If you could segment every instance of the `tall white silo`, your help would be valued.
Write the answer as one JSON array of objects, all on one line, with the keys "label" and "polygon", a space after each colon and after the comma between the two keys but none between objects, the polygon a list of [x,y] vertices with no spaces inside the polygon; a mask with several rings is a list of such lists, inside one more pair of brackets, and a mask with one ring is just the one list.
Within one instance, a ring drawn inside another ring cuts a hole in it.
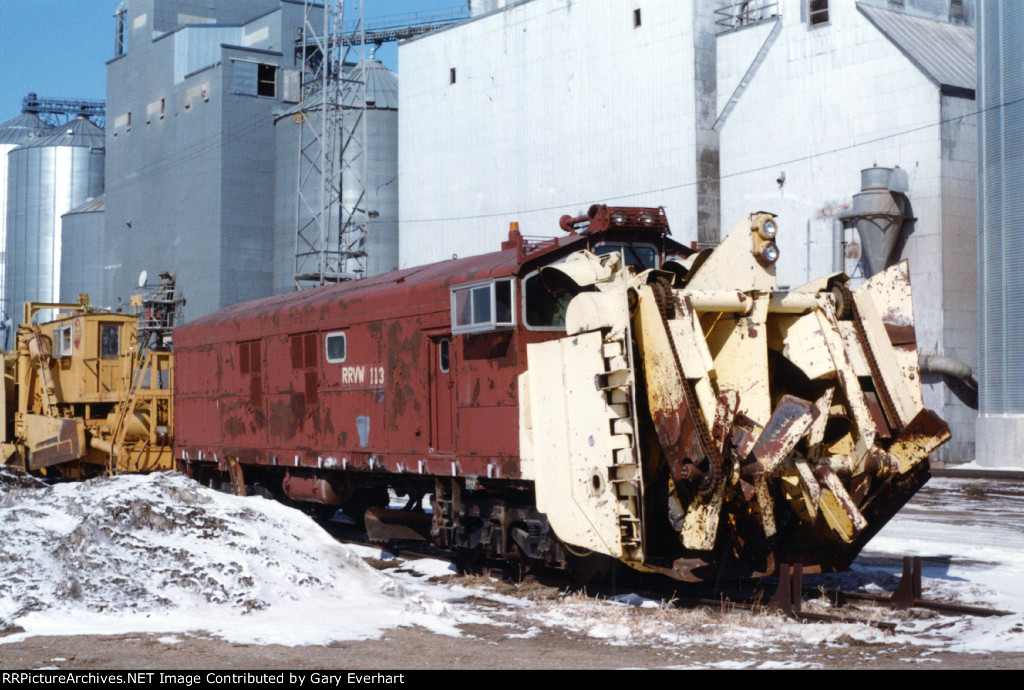
[{"label": "tall white silo", "polygon": [[104,188],[104,131],[81,115],[52,133],[11,150],[8,156],[8,184],[6,282],[4,297],[15,320],[20,320],[24,301],[60,302],[61,216],[92,198],[101,196]]},{"label": "tall white silo", "polygon": [[[51,132],[53,128],[34,113],[22,113],[22,114],[0,125],[0,299],[4,296],[5,274],[5,258],[7,231],[8,153],[19,146],[29,143]],[[0,311],[0,339],[9,328],[4,327],[8,320],[13,322],[7,326],[16,326],[17,318],[12,319],[11,314],[21,314],[20,307],[12,312],[9,305],[4,303]],[[4,342],[0,341],[0,347]]]}]

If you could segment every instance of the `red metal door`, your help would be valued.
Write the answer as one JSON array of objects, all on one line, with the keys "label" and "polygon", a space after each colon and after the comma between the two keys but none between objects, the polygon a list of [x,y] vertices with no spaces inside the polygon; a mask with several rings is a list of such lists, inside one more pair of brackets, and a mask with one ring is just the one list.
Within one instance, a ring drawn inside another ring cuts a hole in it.
[{"label": "red metal door", "polygon": [[455,434],[455,387],[454,374],[456,370],[454,344],[450,335],[432,338],[430,348],[431,366],[431,452],[441,454],[454,453],[456,449]]}]

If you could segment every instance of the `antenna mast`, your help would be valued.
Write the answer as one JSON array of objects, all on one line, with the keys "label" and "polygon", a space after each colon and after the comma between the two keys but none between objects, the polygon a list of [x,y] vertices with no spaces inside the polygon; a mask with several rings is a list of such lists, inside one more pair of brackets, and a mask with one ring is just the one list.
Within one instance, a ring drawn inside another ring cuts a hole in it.
[{"label": "antenna mast", "polygon": [[[366,244],[367,222],[371,212],[365,208],[366,151],[365,82],[354,61],[357,56],[361,66],[365,56],[364,0],[304,0],[304,19],[298,43],[303,69],[302,100],[294,121],[300,125],[296,219],[295,290],[364,277],[366,272]],[[360,36],[358,43],[342,40],[345,34]],[[346,10],[351,20],[348,28],[344,23]]]}]

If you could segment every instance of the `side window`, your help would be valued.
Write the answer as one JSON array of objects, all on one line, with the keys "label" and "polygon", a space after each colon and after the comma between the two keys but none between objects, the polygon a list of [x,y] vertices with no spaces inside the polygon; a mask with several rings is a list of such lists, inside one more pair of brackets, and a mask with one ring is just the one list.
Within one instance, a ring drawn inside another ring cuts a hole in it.
[{"label": "side window", "polygon": [[567,291],[563,291],[556,295],[551,293],[543,283],[539,272],[533,272],[522,281],[523,289],[523,305],[524,323],[529,330],[565,330],[565,315],[571,296]]},{"label": "side window", "polygon": [[346,335],[344,332],[328,333],[325,339],[325,349],[327,362],[332,363],[341,363],[345,361],[347,353],[346,344]]},{"label": "side window", "polygon": [[58,328],[54,331],[52,344],[54,357],[64,357],[72,355],[72,332],[73,324],[68,324]]},{"label": "side window", "polygon": [[451,353],[450,349],[451,343],[451,339],[445,338],[440,340],[438,349],[439,355],[439,368],[442,373],[449,373],[451,364],[450,357]]},{"label": "side window", "polygon": [[507,278],[451,287],[451,304],[453,333],[477,333],[515,326],[513,283],[513,279]]}]

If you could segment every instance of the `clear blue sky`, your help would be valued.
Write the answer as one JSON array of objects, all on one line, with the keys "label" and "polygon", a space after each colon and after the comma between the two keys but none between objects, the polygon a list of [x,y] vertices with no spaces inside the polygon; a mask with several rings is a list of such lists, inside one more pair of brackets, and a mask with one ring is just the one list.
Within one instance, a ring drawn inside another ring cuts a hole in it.
[{"label": "clear blue sky", "polygon": [[[0,45],[2,49],[2,78],[0,82],[0,123],[20,114],[22,100],[30,91],[47,98],[75,98],[101,100],[105,98],[105,64],[114,54],[114,12],[121,0],[0,0]],[[431,14],[466,7],[466,0],[363,0],[368,27],[384,21],[390,23],[399,17],[421,13]],[[393,43],[378,51],[378,58],[392,69],[397,69],[397,51]],[[352,4],[348,2],[345,13],[350,16]]]}]

